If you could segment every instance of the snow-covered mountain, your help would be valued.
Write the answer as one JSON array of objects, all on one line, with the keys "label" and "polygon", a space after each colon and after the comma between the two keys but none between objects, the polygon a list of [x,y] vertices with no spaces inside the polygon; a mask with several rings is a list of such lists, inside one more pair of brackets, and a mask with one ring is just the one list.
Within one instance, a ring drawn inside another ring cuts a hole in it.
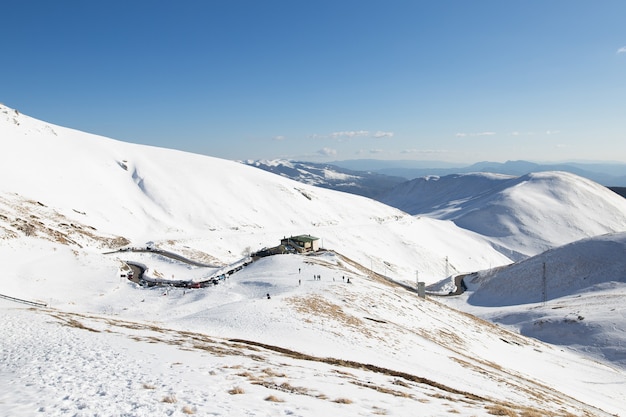
[{"label": "snow-covered mountain", "polygon": [[[624,412],[626,372],[619,362],[595,359],[523,336],[447,306],[479,307],[464,302],[470,293],[458,298],[421,298],[398,283],[414,285],[415,279],[435,284],[448,275],[507,266],[512,260],[493,248],[493,241],[452,221],[413,216],[370,199],[303,184],[235,162],[159,148],[129,144],[41,122],[2,105],[0,113],[0,242],[2,324],[0,333],[0,414],[9,416],[124,415],[416,415],[618,415]],[[308,255],[275,255],[254,261],[211,288],[141,287],[125,278],[127,262],[143,265],[150,276],[172,281],[209,276],[263,247],[277,245],[282,237],[294,234],[317,235],[326,250]],[[154,250],[133,252],[132,249],[163,248],[212,266],[200,266],[169,258]]]},{"label": "snow-covered mountain", "polygon": [[625,310],[623,303],[626,291],[626,231],[584,239],[553,249],[511,265],[478,272],[465,277],[464,281],[469,290],[454,302],[462,308],[492,321],[513,327],[525,335],[554,344],[572,347],[582,352],[591,353],[600,358],[626,367],[626,335]]},{"label": "snow-covered mountain", "polygon": [[385,176],[368,172],[347,170],[333,165],[276,160],[272,161],[246,161],[246,164],[304,183],[370,197],[414,215],[450,220],[465,229],[471,230],[488,237],[492,245],[512,260],[520,260],[554,247],[587,237],[623,230],[626,220],[626,200],[597,183],[567,172],[537,172],[516,176],[481,172],[448,175],[442,177],[433,175],[402,182],[400,177],[391,177],[383,182]]},{"label": "snow-covered mountain", "polygon": [[[3,106],[0,110],[0,134],[4,151],[0,156],[0,188],[8,205],[21,206],[24,199],[38,204],[23,206],[28,210],[23,219],[36,229],[38,218],[50,228],[57,228],[45,222],[40,208],[56,211],[65,217],[63,223],[80,223],[103,234],[124,237],[133,245],[144,246],[148,241],[167,246],[171,242],[192,247],[226,263],[237,260],[246,248],[253,251],[278,244],[287,235],[310,234],[320,238],[324,247],[340,250],[347,256],[395,279],[414,282],[415,270],[419,268],[425,281],[438,281],[446,271],[445,257],[457,271],[473,271],[489,265],[500,265],[511,261],[493,250],[479,235],[456,227],[453,222],[417,218],[370,199],[303,184],[235,162],[172,150],[126,143],[44,123]],[[474,247],[471,258],[465,254],[457,258],[451,249],[457,247]],[[436,243],[426,237],[434,233],[441,235]],[[13,231],[16,227],[9,221],[5,228]],[[392,253],[386,250],[389,245],[396,248]]]},{"label": "snow-covered mountain", "polygon": [[282,160],[247,160],[242,163],[304,183],[321,187],[350,193],[376,199],[381,194],[406,180],[401,177],[387,175],[364,171],[355,171],[328,164]]},{"label": "snow-covered mountain", "polygon": [[498,174],[478,173],[419,178],[399,185],[379,200],[414,215],[453,221],[462,228],[476,232],[486,237],[503,253],[513,259],[518,260],[573,241],[602,234],[626,230],[626,200],[605,187],[584,178],[565,172],[540,172],[517,177]]}]

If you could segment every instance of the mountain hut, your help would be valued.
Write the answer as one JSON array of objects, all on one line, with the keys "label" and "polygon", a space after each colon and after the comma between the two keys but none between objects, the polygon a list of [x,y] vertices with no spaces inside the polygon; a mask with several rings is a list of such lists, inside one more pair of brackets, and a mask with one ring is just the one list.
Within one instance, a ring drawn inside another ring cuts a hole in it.
[{"label": "mountain hut", "polygon": [[319,250],[319,238],[309,235],[299,235],[286,238],[286,237],[281,240],[281,245],[287,247],[293,247],[296,251],[300,253],[309,252],[313,252]]}]

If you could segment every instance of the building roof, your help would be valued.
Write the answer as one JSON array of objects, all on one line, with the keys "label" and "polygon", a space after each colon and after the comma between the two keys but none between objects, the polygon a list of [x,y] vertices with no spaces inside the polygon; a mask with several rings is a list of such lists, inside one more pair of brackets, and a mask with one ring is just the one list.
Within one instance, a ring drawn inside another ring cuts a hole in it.
[{"label": "building roof", "polygon": [[296,241],[303,242],[312,242],[318,240],[320,238],[309,235],[298,235],[296,236],[291,236],[289,239]]}]

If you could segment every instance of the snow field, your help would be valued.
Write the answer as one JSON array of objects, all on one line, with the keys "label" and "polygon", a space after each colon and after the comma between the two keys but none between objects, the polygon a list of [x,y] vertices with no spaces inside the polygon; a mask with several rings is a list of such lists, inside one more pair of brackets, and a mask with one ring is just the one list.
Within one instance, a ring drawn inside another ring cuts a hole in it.
[{"label": "snow field", "polygon": [[[35,309],[0,299],[3,323],[0,329],[0,416],[175,415],[426,415],[601,415],[624,414],[626,376],[619,357],[625,320],[620,301],[623,278],[620,250],[607,250],[613,269],[598,270],[591,286],[580,286],[545,305],[497,305],[537,293],[535,274],[522,281],[524,263],[512,265],[511,281],[499,287],[485,279],[469,285],[471,292],[455,299],[418,299],[413,292],[391,284],[380,275],[414,285],[416,276],[430,284],[452,275],[508,265],[514,256],[540,252],[545,245],[624,227],[618,210],[611,209],[606,224],[585,223],[584,218],[603,214],[598,206],[576,205],[576,192],[552,193],[555,181],[576,191],[578,178],[554,174],[525,179],[513,190],[482,203],[448,195],[457,206],[440,207],[445,211],[476,215],[465,217],[464,230],[450,220],[414,217],[368,199],[304,185],[235,163],[203,156],[124,143],[40,122],[3,108],[0,118],[0,139],[7,152],[0,153],[0,229],[1,294],[49,304],[47,309]],[[152,244],[208,263],[227,264],[242,258],[241,254],[277,244],[283,236],[304,233],[320,237],[323,247],[338,251],[317,256],[280,255],[255,262],[216,287],[197,289],[139,288],[119,275],[125,260],[140,260],[154,276],[197,279],[216,269],[190,266],[150,254],[104,253],[120,247]],[[546,193],[582,210],[547,226],[543,224],[564,206],[554,203],[544,215],[532,212],[532,204],[553,202]],[[543,343],[507,329],[541,337],[556,333],[579,352]],[[503,239],[476,233],[490,218],[495,229],[520,233]],[[582,184],[580,196],[608,202],[594,185]],[[590,346],[568,330],[575,325],[582,337],[599,324]],[[583,270],[562,267],[558,284]],[[481,294],[489,294],[487,306],[473,305],[470,298]],[[528,207],[515,206],[516,194],[528,186],[530,191],[522,194]],[[472,312],[502,325],[485,322],[448,306]],[[592,351],[598,343],[614,352]],[[14,155],[31,155],[27,165]],[[622,241],[617,233],[606,237],[607,241]],[[604,354],[591,360],[581,353]],[[497,219],[488,213],[497,206]],[[495,276],[495,270],[478,276]]]}]

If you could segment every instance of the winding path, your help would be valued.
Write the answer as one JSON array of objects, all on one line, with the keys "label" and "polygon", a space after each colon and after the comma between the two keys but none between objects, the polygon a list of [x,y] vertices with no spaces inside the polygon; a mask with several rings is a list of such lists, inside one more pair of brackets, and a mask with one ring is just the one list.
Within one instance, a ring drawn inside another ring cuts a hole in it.
[{"label": "winding path", "polygon": [[156,286],[164,286],[190,288],[201,288],[211,285],[215,285],[219,282],[220,278],[224,278],[241,269],[254,261],[252,257],[245,257],[229,265],[214,265],[197,262],[175,253],[158,249],[146,248],[128,248],[104,253],[109,254],[129,252],[137,252],[152,253],[182,262],[193,266],[218,269],[212,275],[201,281],[183,280],[171,281],[173,280],[149,279],[145,279],[144,275],[146,268],[138,262],[125,261],[132,271],[132,275],[128,279],[140,285],[149,287]]},{"label": "winding path", "polygon": [[[130,280],[141,285],[154,286],[195,287],[204,287],[210,285],[215,285],[219,280],[219,276],[228,276],[235,272],[240,270],[254,261],[254,257],[245,258],[227,266],[206,264],[192,260],[175,253],[158,249],[144,248],[128,248],[110,252],[106,254],[125,252],[153,253],[191,265],[200,267],[219,268],[218,271],[205,280],[201,281],[193,281],[147,280],[142,277],[146,269],[138,263],[130,262],[126,262],[133,272],[132,277]],[[400,286],[411,292],[417,292],[416,288],[408,284],[396,281],[383,275],[374,272],[366,268],[336,251],[331,251],[339,256],[345,261],[362,270],[370,275],[374,275],[378,278],[392,284]],[[463,280],[468,274],[461,274],[454,277],[454,282],[456,290],[447,294],[441,294],[430,292],[426,293],[430,296],[457,296],[462,294],[468,289]]]},{"label": "winding path", "polygon": [[461,274],[456,276],[455,275],[454,281],[456,288],[455,292],[451,292],[446,296],[455,296],[463,294],[467,289],[467,287],[465,283],[464,282],[464,278],[469,274]]}]

